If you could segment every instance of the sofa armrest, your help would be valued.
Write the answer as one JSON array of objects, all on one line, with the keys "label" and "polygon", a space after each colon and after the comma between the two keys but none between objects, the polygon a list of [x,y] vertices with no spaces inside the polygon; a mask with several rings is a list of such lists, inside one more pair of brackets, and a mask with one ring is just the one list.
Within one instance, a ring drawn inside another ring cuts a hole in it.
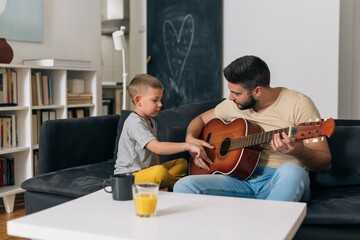
[{"label": "sofa armrest", "polygon": [[360,120],[335,120],[336,127],[332,136],[327,140],[328,142],[332,158],[332,167],[328,172],[320,173],[311,172],[311,184],[314,191],[318,188],[360,185],[360,150],[359,146],[360,140]]},{"label": "sofa armrest", "polygon": [[112,158],[114,149],[117,130],[117,126],[120,116],[118,115],[109,115],[107,116],[90,117],[77,119],[63,119],[47,121],[42,124],[40,131],[39,154],[39,174],[42,174],[54,171],[77,166],[105,161]]}]

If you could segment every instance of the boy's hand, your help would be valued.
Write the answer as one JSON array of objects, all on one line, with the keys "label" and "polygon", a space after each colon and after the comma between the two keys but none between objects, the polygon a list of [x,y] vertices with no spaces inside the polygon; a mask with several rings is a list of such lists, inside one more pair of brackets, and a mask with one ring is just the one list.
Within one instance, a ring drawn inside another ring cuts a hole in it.
[{"label": "boy's hand", "polygon": [[202,140],[196,139],[192,139],[192,141],[193,142],[189,143],[191,147],[190,146],[189,151],[191,155],[196,166],[207,170],[211,170],[210,169],[208,165],[213,163],[208,157],[204,148],[205,147],[213,149],[215,147],[210,144]]},{"label": "boy's hand", "polygon": [[193,144],[199,145],[207,148],[214,149],[214,146],[213,146],[207,142],[206,141],[191,137],[192,138],[187,137],[186,140],[186,142]]}]

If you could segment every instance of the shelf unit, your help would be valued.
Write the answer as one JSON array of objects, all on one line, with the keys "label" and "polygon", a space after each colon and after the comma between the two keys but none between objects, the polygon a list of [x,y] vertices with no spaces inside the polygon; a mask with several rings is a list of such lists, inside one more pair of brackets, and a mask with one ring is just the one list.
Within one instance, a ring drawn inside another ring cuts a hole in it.
[{"label": "shelf unit", "polygon": [[[24,191],[20,186],[22,182],[29,178],[33,177],[33,151],[39,148],[38,144],[34,144],[32,141],[33,128],[32,130],[32,114],[33,110],[44,110],[42,109],[56,110],[56,119],[66,119],[68,116],[68,110],[74,108],[88,108],[91,116],[96,116],[99,111],[98,109],[101,95],[98,91],[98,78],[96,69],[80,68],[37,67],[24,65],[0,64],[0,68],[9,68],[17,72],[18,100],[18,106],[8,107],[0,107],[0,116],[4,116],[14,114],[18,120],[18,127],[17,131],[18,137],[18,146],[9,148],[0,148],[0,157],[14,158],[15,185],[2,187],[0,189],[0,197],[3,199],[6,212],[12,212],[16,194]],[[53,105],[32,106],[31,73],[39,72],[52,78]],[[80,78],[85,80],[85,84],[86,92],[92,92],[92,104],[85,104],[67,105],[67,79],[71,78]]]}]

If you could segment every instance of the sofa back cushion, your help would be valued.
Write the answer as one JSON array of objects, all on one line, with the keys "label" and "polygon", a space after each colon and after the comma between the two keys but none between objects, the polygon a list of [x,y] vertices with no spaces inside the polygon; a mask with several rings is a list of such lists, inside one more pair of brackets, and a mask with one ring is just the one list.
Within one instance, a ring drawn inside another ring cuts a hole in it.
[{"label": "sofa back cushion", "polygon": [[77,166],[105,161],[112,158],[112,156],[116,134],[117,125],[120,117],[117,115],[109,115],[107,116],[101,116],[76,119],[63,119],[47,121],[41,125],[40,133],[39,154],[39,174],[42,174],[54,171]]},{"label": "sofa back cushion", "polygon": [[360,185],[360,121],[352,120],[339,120],[335,122],[336,126],[332,137],[328,139],[328,142],[332,157],[332,168],[327,173],[312,173],[312,183],[314,187],[329,187],[349,185]]},{"label": "sofa back cushion", "polygon": [[[165,109],[160,111],[158,115],[154,118],[158,125],[158,133],[157,137],[159,141],[171,141],[175,142],[183,140],[184,142],[185,138],[186,129],[191,120],[200,114],[206,111],[215,107],[219,103],[224,99],[215,99],[217,100],[212,100],[189,104],[183,105],[176,108],[171,108]],[[122,130],[124,122],[131,111],[122,111],[120,121],[119,119],[113,159],[116,160],[117,156],[118,148],[118,143]],[[164,156],[160,156],[160,161],[164,162],[179,156],[189,156],[184,153],[182,155]],[[174,128],[176,128],[176,133],[179,133],[179,138],[174,137]],[[171,139],[167,138],[171,135]]]}]

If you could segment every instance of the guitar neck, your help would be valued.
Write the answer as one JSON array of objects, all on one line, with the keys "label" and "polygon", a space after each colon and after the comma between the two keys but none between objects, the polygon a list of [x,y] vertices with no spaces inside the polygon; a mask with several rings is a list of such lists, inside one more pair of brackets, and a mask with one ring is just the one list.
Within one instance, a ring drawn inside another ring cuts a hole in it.
[{"label": "guitar neck", "polygon": [[263,132],[242,137],[233,139],[232,138],[229,150],[234,150],[258,145],[270,142],[273,138],[275,133],[280,133],[284,132],[288,134],[290,137],[290,128],[288,127],[289,128],[278,129],[273,131]]}]

